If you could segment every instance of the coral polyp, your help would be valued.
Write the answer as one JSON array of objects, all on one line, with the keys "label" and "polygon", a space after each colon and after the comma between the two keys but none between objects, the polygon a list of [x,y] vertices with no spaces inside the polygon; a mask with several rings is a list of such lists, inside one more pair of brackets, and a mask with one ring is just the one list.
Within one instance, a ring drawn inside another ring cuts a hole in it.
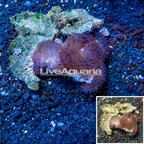
[{"label": "coral polyp", "polygon": [[[75,33],[73,34],[67,38],[64,44],[64,49],[60,52],[61,60],[62,63],[65,68],[69,70],[70,69],[75,69],[79,71],[82,70],[89,71],[89,73],[85,75],[82,73],[78,74],[77,76],[73,75],[74,78],[78,81],[83,82],[81,85],[82,89],[87,92],[88,91],[93,91],[98,90],[98,89],[102,84],[103,83],[105,78],[105,74],[104,59],[107,57],[109,48],[108,47],[108,43],[105,41],[103,41],[101,40],[105,38],[97,32],[97,33],[94,34],[90,33],[86,32],[88,33],[78,34]],[[99,75],[93,74],[95,73],[91,71],[93,70],[101,72]],[[79,77],[79,80],[77,80],[77,77]]]},{"label": "coral polyp", "polygon": [[36,75],[40,75],[40,69],[45,70],[47,68],[51,70],[61,68],[60,58],[60,54],[59,53],[62,48],[61,44],[54,42],[56,41],[50,40],[45,40],[47,41],[43,41],[39,43],[35,52],[33,53],[32,58],[34,64],[33,68],[34,72]]}]

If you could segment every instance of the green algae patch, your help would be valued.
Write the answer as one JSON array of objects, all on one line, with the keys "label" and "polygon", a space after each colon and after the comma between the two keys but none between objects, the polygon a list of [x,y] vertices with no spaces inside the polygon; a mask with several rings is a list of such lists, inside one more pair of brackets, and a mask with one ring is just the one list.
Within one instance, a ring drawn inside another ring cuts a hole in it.
[{"label": "green algae patch", "polygon": [[42,15],[41,13],[37,13],[36,16],[37,19],[39,19],[43,16]]}]

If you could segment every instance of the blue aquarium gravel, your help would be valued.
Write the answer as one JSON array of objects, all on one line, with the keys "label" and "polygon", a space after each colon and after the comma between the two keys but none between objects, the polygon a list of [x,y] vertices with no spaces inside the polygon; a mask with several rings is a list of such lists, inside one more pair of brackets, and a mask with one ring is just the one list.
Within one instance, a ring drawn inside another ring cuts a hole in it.
[{"label": "blue aquarium gravel", "polygon": [[[3,144],[77,144],[96,144],[96,126],[95,122],[96,118],[96,110],[95,99],[96,95],[107,95],[118,96],[122,95],[133,96],[144,95],[144,44],[143,40],[144,28],[143,24],[144,22],[144,4],[143,0],[98,0],[30,0],[0,0],[0,129],[0,143]],[[11,54],[9,47],[10,42],[15,38],[17,34],[13,26],[10,22],[9,18],[17,13],[24,11],[42,12],[45,15],[52,7],[57,5],[61,6],[63,10],[70,9],[81,8],[86,9],[89,13],[97,18],[104,19],[104,24],[108,29],[110,33],[109,40],[110,45],[113,47],[108,59],[106,61],[107,73],[106,80],[103,86],[100,88],[98,93],[95,92],[86,94],[80,90],[72,79],[62,78],[51,78],[47,81],[42,82],[38,91],[33,91],[27,88],[26,84],[14,77],[9,67],[9,57]]]}]

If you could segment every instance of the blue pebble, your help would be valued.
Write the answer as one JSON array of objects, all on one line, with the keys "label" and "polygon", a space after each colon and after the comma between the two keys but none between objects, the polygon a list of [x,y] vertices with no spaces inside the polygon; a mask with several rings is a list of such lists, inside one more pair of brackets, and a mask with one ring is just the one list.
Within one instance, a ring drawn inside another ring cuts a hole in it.
[{"label": "blue pebble", "polygon": [[32,3],[29,1],[27,1],[23,4],[26,6],[31,6]]},{"label": "blue pebble", "polygon": [[62,91],[62,93],[66,94],[67,92],[64,88],[60,91]]},{"label": "blue pebble", "polygon": [[59,127],[63,127],[64,125],[64,123],[62,122],[58,122],[57,126]]},{"label": "blue pebble", "polygon": [[2,110],[0,110],[0,114],[1,114],[5,111]]},{"label": "blue pebble", "polygon": [[39,96],[35,94],[32,94],[32,98],[35,99],[39,98]]},{"label": "blue pebble", "polygon": [[64,121],[67,121],[68,120],[68,116],[64,116]]},{"label": "blue pebble", "polygon": [[4,15],[2,14],[4,13],[0,12],[0,16]]},{"label": "blue pebble", "polygon": [[50,132],[55,132],[55,128],[53,127],[51,127]]},{"label": "blue pebble", "polygon": [[25,94],[24,97],[24,99],[28,99],[30,95],[29,94]]},{"label": "blue pebble", "polygon": [[44,96],[42,96],[41,99],[42,101],[46,101],[44,100],[48,99]]}]

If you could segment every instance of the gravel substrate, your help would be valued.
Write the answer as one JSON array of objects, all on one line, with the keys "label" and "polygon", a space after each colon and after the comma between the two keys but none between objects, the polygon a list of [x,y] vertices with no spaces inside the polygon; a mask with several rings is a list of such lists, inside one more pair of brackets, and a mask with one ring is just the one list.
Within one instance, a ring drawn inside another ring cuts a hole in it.
[{"label": "gravel substrate", "polygon": [[[61,143],[66,144],[86,144],[92,144],[96,142],[95,132],[96,128],[95,121],[96,117],[95,100],[95,95],[129,95],[127,96],[136,95],[144,95],[144,56],[143,33],[144,12],[143,8],[144,2],[141,0],[126,1],[120,0],[80,0],[30,0],[32,1],[24,0],[0,0],[0,126],[2,131],[0,131],[0,143],[5,144],[57,144]],[[8,48],[11,41],[16,35],[14,27],[10,22],[9,17],[21,12],[26,11],[41,12],[45,15],[54,5],[60,5],[63,9],[84,8],[92,15],[98,18],[104,19],[105,23],[104,24],[108,29],[110,33],[109,42],[113,47],[108,60],[106,61],[107,69],[107,75],[105,83],[98,93],[86,94],[80,91],[79,86],[76,86],[72,79],[62,78],[49,79],[48,82],[42,82],[40,90],[35,92],[27,88],[26,84],[14,77],[9,68],[9,62],[8,58],[11,54]]]}]

